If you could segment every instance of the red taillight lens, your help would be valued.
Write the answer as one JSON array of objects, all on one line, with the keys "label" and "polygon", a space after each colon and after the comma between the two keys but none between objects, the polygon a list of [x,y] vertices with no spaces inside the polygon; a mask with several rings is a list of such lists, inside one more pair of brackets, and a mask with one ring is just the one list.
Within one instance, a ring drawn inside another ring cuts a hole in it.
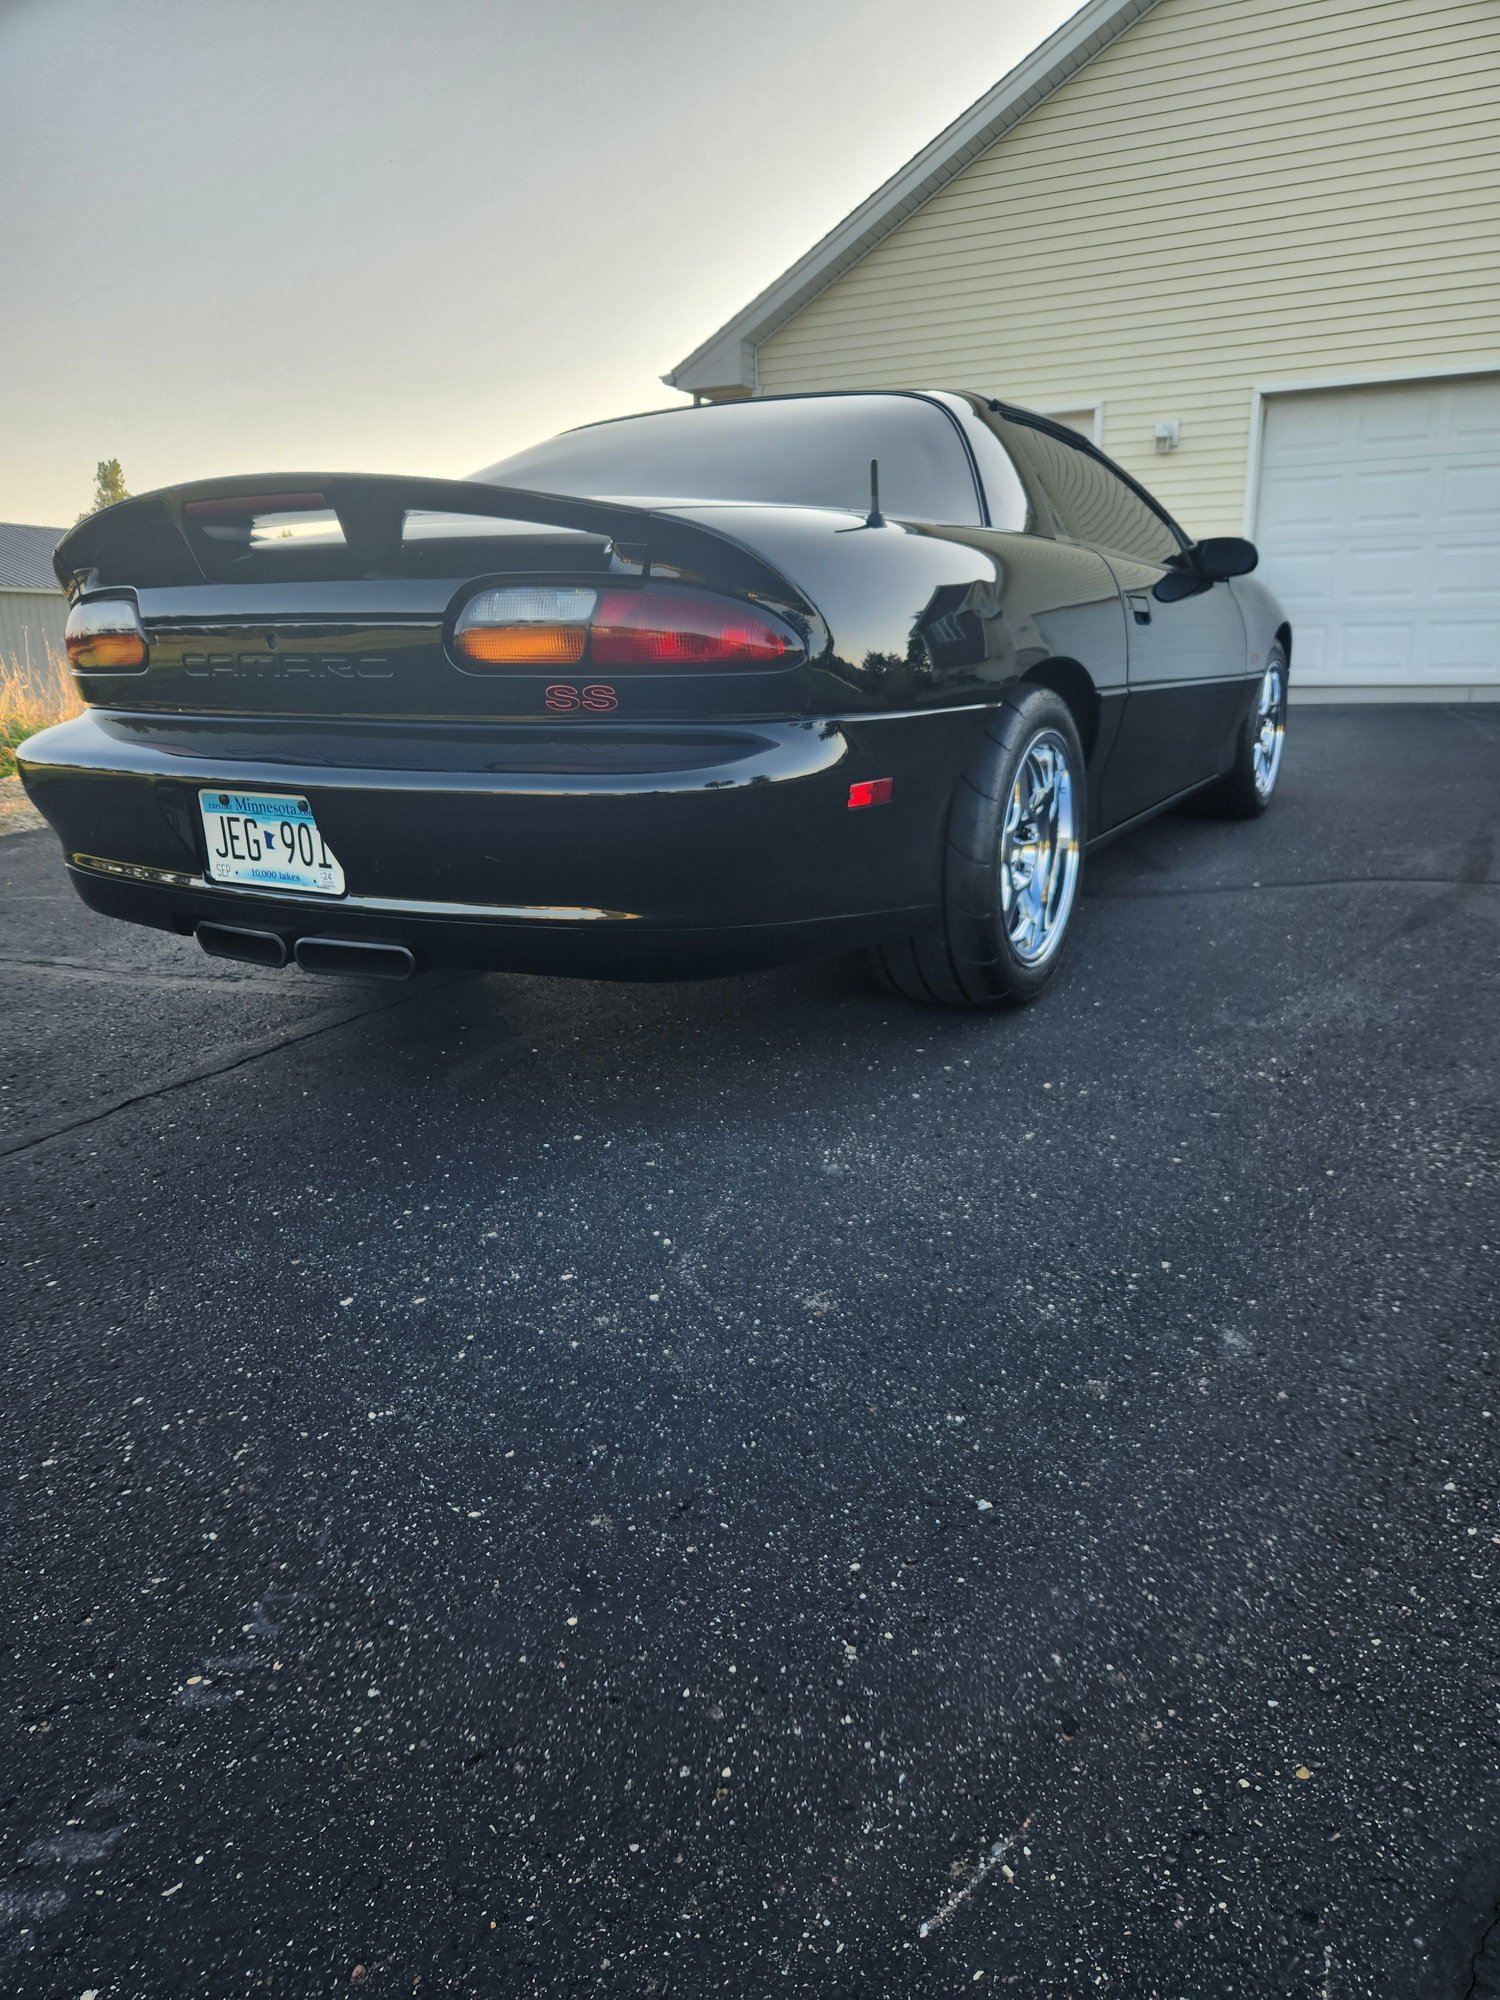
[{"label": "red taillight lens", "polygon": [[77,602],[70,608],[65,625],[65,643],[71,664],[82,672],[135,671],[145,667],[148,655],[147,639],[133,600],[116,598]]},{"label": "red taillight lens", "polygon": [[328,502],[321,492],[238,494],[185,502],[183,512],[189,518],[233,517],[250,518],[259,514],[314,511],[326,508]]},{"label": "red taillight lens", "polygon": [[803,650],[796,635],[767,612],[740,603],[690,591],[647,587],[634,591],[613,590],[603,593],[593,615],[589,658],[598,666],[647,668],[662,671],[723,666],[764,669],[793,664]]},{"label": "red taillight lens", "polygon": [[453,645],[464,664],[477,671],[520,671],[575,666],[586,658],[595,666],[661,672],[709,669],[771,670],[796,664],[805,655],[800,637],[772,613],[730,598],[674,587],[596,590],[577,586],[519,585],[483,590],[464,607],[453,628]]}]

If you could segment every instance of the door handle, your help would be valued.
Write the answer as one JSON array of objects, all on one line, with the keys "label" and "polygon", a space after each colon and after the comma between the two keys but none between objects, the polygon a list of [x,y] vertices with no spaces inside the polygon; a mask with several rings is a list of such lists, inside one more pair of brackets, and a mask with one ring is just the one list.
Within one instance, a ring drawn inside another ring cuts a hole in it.
[{"label": "door handle", "polygon": [[1149,596],[1143,593],[1127,592],[1126,596],[1136,624],[1141,625],[1148,625],[1152,619],[1151,602]]}]

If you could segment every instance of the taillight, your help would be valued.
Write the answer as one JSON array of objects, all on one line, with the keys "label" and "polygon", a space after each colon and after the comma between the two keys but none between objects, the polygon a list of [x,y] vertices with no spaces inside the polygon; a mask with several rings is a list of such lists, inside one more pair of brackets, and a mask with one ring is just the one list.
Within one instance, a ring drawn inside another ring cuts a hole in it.
[{"label": "taillight", "polygon": [[134,671],[145,667],[148,655],[147,639],[135,603],[130,599],[114,598],[77,602],[70,608],[65,625],[65,643],[71,664],[80,671]]},{"label": "taillight", "polygon": [[593,616],[589,658],[598,666],[645,666],[660,670],[724,666],[767,668],[787,665],[801,655],[801,646],[795,635],[771,616],[754,607],[690,591],[646,588],[636,591],[604,592]]},{"label": "taillight", "polygon": [[771,611],[686,588],[646,586],[634,590],[538,586],[497,588],[479,593],[464,609],[454,627],[454,646],[467,665],[482,671],[512,671],[577,665],[586,656],[593,665],[663,672],[720,668],[743,671],[770,670],[798,664],[804,651],[800,637]]}]

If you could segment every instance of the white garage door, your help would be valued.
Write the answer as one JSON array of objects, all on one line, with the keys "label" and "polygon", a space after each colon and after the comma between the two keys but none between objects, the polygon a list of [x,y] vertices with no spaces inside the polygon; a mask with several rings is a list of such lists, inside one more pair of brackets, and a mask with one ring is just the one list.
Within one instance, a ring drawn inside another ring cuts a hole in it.
[{"label": "white garage door", "polygon": [[1266,402],[1256,529],[1266,577],[1288,608],[1294,631],[1294,686],[1448,698],[1500,688],[1500,378],[1499,374],[1472,379],[1272,396]]}]

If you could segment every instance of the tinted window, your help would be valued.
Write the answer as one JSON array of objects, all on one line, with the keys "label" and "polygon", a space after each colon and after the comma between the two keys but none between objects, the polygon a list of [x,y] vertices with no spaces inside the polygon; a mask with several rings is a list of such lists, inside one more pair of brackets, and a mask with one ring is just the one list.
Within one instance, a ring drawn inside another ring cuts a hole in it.
[{"label": "tinted window", "polygon": [[980,418],[970,426],[970,435],[980,473],[992,527],[1006,531],[1037,532],[1042,526],[1008,448],[998,435]]},{"label": "tinted window", "polygon": [[970,461],[956,425],[940,407],[913,397],[874,394],[740,402],[644,415],[570,432],[500,462],[477,475],[482,482],[605,499],[703,499],[786,503],[867,512],[870,500],[870,460],[878,459],[881,509],[895,518],[977,525],[978,503]]},{"label": "tinted window", "polygon": [[1027,459],[1053,507],[1065,533],[1077,540],[1150,562],[1163,563],[1178,552],[1181,544],[1167,522],[1098,458],[1051,433],[1026,425],[1008,425],[1008,437]]}]

